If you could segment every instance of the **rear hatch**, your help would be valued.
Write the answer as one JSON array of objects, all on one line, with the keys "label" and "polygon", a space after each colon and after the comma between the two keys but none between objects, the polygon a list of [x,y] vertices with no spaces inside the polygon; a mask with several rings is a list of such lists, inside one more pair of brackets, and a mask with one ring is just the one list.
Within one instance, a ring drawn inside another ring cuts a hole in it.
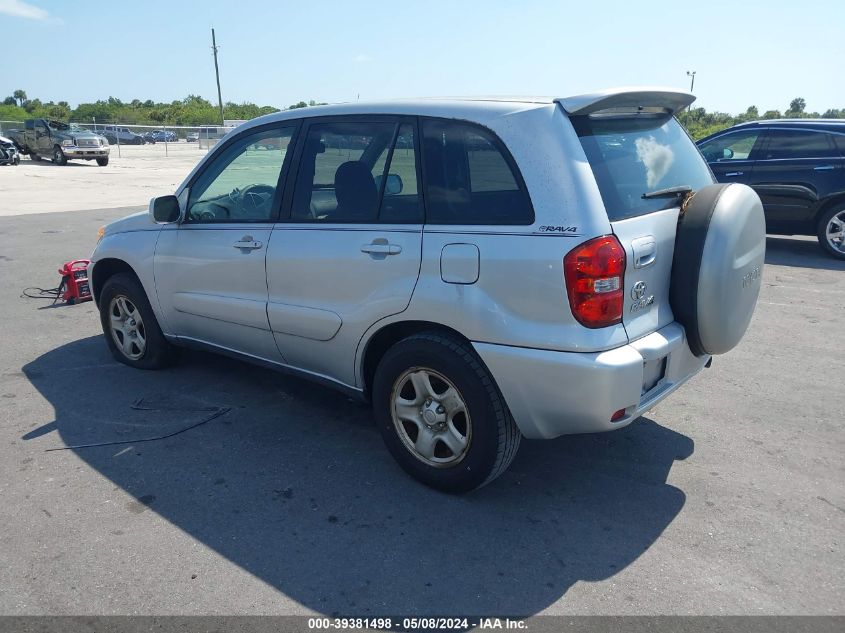
[{"label": "rear hatch", "polygon": [[673,107],[657,106],[614,107],[570,116],[593,172],[613,231],[626,252],[626,268],[624,279],[623,323],[629,340],[638,339],[674,321],[669,301],[671,272],[678,216],[685,189],[695,191],[714,182],[711,172],[694,144],[673,115]]}]

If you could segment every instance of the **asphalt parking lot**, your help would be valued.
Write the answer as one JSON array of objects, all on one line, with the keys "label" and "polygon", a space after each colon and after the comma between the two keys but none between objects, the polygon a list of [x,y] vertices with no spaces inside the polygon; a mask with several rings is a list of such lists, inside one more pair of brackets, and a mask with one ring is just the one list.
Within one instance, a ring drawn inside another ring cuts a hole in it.
[{"label": "asphalt parking lot", "polygon": [[[492,485],[467,496],[447,496],[425,488],[404,476],[384,449],[368,408],[331,391],[230,359],[186,352],[177,366],[161,372],[140,372],[116,363],[108,354],[93,304],[53,307],[46,301],[19,298],[24,286],[55,286],[59,263],[90,254],[98,226],[127,212],[127,208],[0,217],[0,307],[3,325],[0,354],[0,613],[9,614],[584,614],[842,614],[845,518],[845,435],[842,402],[845,265],[823,256],[813,240],[770,237],[761,298],[750,332],[742,344],[644,418],[615,433],[524,442],[513,467]],[[224,408],[224,415],[168,439],[138,442],[195,424]],[[69,446],[126,440],[115,446],[56,450]]]}]

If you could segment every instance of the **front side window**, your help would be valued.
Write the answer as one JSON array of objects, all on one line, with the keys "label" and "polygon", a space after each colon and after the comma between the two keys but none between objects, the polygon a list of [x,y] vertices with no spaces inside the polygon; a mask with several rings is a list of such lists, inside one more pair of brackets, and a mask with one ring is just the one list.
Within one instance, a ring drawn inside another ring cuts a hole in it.
[{"label": "front side window", "polygon": [[700,148],[702,153],[708,162],[718,162],[748,159],[762,130],[753,130],[736,132],[724,135],[702,144]]},{"label": "front side window", "polygon": [[762,158],[767,160],[776,159],[825,158],[838,157],[838,151],[835,146],[831,135],[821,132],[793,130],[771,130],[769,140]]},{"label": "front side window", "polygon": [[242,136],[226,147],[210,164],[191,186],[186,223],[249,222],[268,222],[273,220],[277,187],[288,149],[296,129],[295,124],[269,129]]},{"label": "front side window", "polygon": [[478,126],[461,122],[433,119],[422,122],[428,212],[427,224],[506,225],[526,225],[534,223],[534,214],[529,197],[508,159],[507,150],[490,132]]}]

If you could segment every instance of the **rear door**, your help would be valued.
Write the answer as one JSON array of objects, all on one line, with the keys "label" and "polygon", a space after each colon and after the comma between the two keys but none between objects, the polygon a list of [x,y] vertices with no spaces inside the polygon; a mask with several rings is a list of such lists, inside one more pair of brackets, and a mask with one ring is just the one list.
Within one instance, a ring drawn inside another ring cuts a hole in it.
[{"label": "rear door", "polygon": [[418,187],[417,135],[415,119],[397,117],[338,117],[312,120],[304,130],[295,161],[299,168],[288,191],[289,218],[274,228],[267,255],[268,319],[279,350],[290,365],[350,386],[355,386],[354,367],[355,350],[365,331],[377,321],[407,309],[419,273],[422,235],[422,207]]},{"label": "rear door", "polygon": [[637,339],[674,321],[669,301],[670,280],[680,199],[677,194],[649,196],[669,188],[686,186],[696,190],[713,183],[713,178],[698,150],[678,122],[671,116],[664,113],[627,114],[618,112],[611,116],[602,114],[571,117],[597,182],[613,231],[626,251],[625,300],[623,323],[630,340]]},{"label": "rear door", "polygon": [[843,162],[832,135],[823,131],[792,129],[770,129],[766,144],[759,156],[750,183],[762,200],[770,227],[784,229],[811,224],[820,200],[843,189]]}]

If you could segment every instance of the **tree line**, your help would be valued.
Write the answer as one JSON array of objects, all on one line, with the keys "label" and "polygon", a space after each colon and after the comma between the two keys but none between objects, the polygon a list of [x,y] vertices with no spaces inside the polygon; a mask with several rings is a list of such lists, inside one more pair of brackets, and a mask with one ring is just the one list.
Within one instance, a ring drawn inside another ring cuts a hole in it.
[{"label": "tree line", "polygon": [[[20,121],[29,118],[45,118],[84,123],[93,122],[145,125],[176,125],[195,126],[219,123],[219,108],[200,96],[194,95],[167,103],[136,99],[126,103],[114,97],[90,103],[82,103],[72,109],[66,101],[52,102],[43,102],[37,98],[30,99],[24,90],[15,90],[13,94],[5,99],[0,106],[0,120]],[[769,110],[761,114],[756,106],[750,106],[744,113],[736,115],[715,111],[709,112],[702,107],[689,109],[679,113],[678,118],[695,140],[745,121],[765,119],[792,118],[845,118],[845,109],[829,109],[822,113],[806,111],[806,101],[799,97],[792,100],[785,111]],[[281,110],[273,106],[227,102],[224,106],[224,119],[246,120]],[[322,104],[313,101],[303,101],[287,106],[287,110]]]},{"label": "tree line", "polygon": [[[126,102],[114,97],[90,103],[81,103],[73,109],[66,101],[44,102],[37,98],[29,98],[24,90],[15,90],[13,94],[5,98],[0,106],[0,120],[19,121],[31,118],[43,118],[84,123],[96,122],[136,125],[176,125],[195,126],[221,123],[219,107],[199,96],[193,95],[167,103],[136,99]],[[267,105],[261,106],[251,103],[226,102],[224,106],[224,118],[228,120],[246,120],[281,110],[276,107]],[[290,105],[287,109],[301,108],[320,104],[313,100],[307,102],[303,101]]]},{"label": "tree line", "polygon": [[686,128],[692,137],[696,140],[729,127],[748,121],[787,118],[845,118],[845,108],[837,109],[828,109],[822,113],[816,112],[807,112],[805,99],[798,97],[791,101],[788,108],[782,112],[778,110],[767,110],[761,114],[756,106],[749,106],[744,113],[736,115],[720,112],[708,112],[703,108],[692,108],[678,114],[678,119]]}]

